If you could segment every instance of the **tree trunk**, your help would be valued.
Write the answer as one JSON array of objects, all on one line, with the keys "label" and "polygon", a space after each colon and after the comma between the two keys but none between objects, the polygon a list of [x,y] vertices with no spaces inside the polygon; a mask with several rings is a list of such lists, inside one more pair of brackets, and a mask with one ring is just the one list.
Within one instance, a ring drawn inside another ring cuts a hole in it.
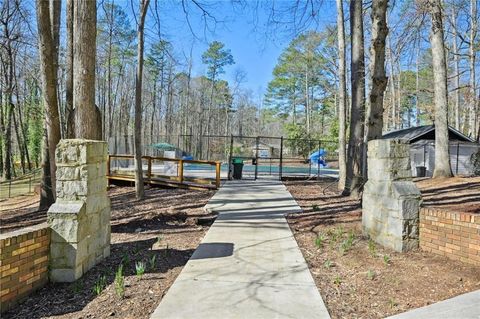
[{"label": "tree trunk", "polygon": [[6,180],[12,179],[12,126],[13,104],[13,103],[7,101],[6,110],[6,119],[4,125],[4,129],[2,133],[4,134],[3,139],[4,156],[3,167],[3,175]]},{"label": "tree trunk", "polygon": [[42,152],[42,160],[43,164],[42,167],[43,171],[41,183],[40,188],[40,193],[39,210],[46,210],[55,202],[54,193],[52,190],[50,166],[49,164],[51,161],[49,157],[49,151],[47,131],[45,128],[44,133]]},{"label": "tree trunk", "polygon": [[385,65],[385,43],[388,30],[386,19],[386,13],[388,5],[388,1],[386,0],[372,1],[372,10],[371,14],[372,24],[372,36],[371,59],[370,63],[371,67],[371,76],[370,105],[368,117],[367,136],[367,141],[381,138],[383,127],[383,104],[385,88],[386,88],[388,80],[386,76]]},{"label": "tree trunk", "polygon": [[390,103],[391,111],[390,115],[391,121],[390,125],[389,130],[394,130],[397,128],[396,123],[396,98],[395,79],[393,63],[393,55],[391,45],[389,38],[387,38],[387,57],[389,61],[390,75],[389,79],[390,87]]},{"label": "tree trunk", "polygon": [[339,85],[338,89],[339,103],[339,176],[339,180],[338,189],[341,190],[345,188],[346,168],[346,96],[346,70],[345,47],[344,15],[343,8],[343,0],[336,0],[337,12],[337,33],[338,43],[339,65],[338,69]]},{"label": "tree trunk", "polygon": [[454,87],[454,100],[455,122],[455,128],[460,131],[460,94],[459,90],[460,86],[459,63],[457,36],[457,10],[455,6],[452,6],[452,23],[454,24],[452,29],[453,35],[452,43],[453,49],[454,73],[453,77]]},{"label": "tree trunk", "polygon": [[432,61],[434,81],[434,96],[435,118],[435,166],[433,174],[433,178],[442,177],[452,177],[452,172],[450,162],[448,130],[448,101],[447,78],[447,71],[445,54],[444,37],[441,6],[441,0],[430,0],[428,4],[432,23],[430,39],[432,51]]},{"label": "tree trunk", "polygon": [[365,116],[365,79],[364,44],[363,21],[363,9],[361,0],[351,0],[350,5],[351,46],[351,89],[352,99],[350,123],[350,135],[348,147],[348,154],[345,187],[342,195],[349,195],[358,196],[363,183],[362,169],[363,155],[364,124]]},{"label": "tree trunk", "polygon": [[74,90],[73,103],[75,110],[75,137],[89,139],[98,140],[102,140],[101,124],[98,128],[98,115],[95,104],[95,66],[96,44],[96,1],[86,0],[79,0],[74,1],[73,24],[73,49],[74,55],[73,84]]},{"label": "tree trunk", "polygon": [[[48,146],[48,157],[43,157],[49,160],[49,170],[51,181],[45,181],[43,185],[51,185],[51,189],[42,190],[41,197],[45,195],[47,200],[55,198],[56,182],[56,173],[55,150],[61,136],[60,127],[60,122],[58,109],[57,84],[58,48],[59,21],[57,20],[60,13],[55,11],[60,9],[57,1],[50,2],[37,0],[37,19],[39,43],[40,68],[42,75],[42,89],[46,116],[45,118],[47,130]],[[50,190],[53,194],[47,194]],[[53,16],[53,21],[50,20]],[[44,173],[44,178],[47,178]]]},{"label": "tree trunk", "polygon": [[477,99],[476,90],[476,76],[475,72],[476,62],[476,51],[475,47],[476,43],[477,23],[477,0],[470,0],[470,22],[469,57],[469,62],[470,76],[469,83],[470,87],[469,98],[469,130],[468,132],[469,136],[475,139],[476,129],[476,97]]},{"label": "tree trunk", "polygon": [[420,61],[420,39],[419,39],[417,44],[416,57],[416,61],[415,82],[415,105],[416,111],[415,115],[416,123],[415,121],[416,126],[420,126],[420,110],[419,89],[419,83],[420,85],[419,79],[420,65],[419,67]]},{"label": "tree trunk", "polygon": [[140,17],[138,27],[137,69],[135,83],[135,113],[134,134],[135,156],[135,174],[136,198],[140,200],[144,198],[144,184],[143,179],[142,156],[141,131],[142,127],[142,89],[144,46],[144,26],[145,18],[150,0],[142,0],[140,4]]},{"label": "tree trunk", "polygon": [[74,130],[74,119],[71,115],[73,111],[73,65],[74,61],[73,52],[73,20],[74,4],[74,0],[67,0],[66,5],[66,28],[67,32],[66,47],[66,74],[65,93],[66,101],[65,108],[66,134],[66,138],[74,138],[75,133]]}]

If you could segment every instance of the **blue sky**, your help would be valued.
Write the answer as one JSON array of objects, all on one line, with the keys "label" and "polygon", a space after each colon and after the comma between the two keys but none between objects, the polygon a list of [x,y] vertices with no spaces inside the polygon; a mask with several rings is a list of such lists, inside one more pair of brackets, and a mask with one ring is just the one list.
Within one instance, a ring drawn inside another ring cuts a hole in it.
[{"label": "blue sky", "polygon": [[[186,16],[180,0],[151,0],[146,25],[146,51],[150,43],[158,41],[160,35],[173,44],[175,54],[181,62],[186,61],[184,55],[188,57],[192,49],[193,76],[205,74],[205,67],[202,63],[201,58],[202,53],[208,48],[208,43],[215,40],[223,42],[226,48],[230,49],[236,64],[227,67],[222,78],[233,83],[235,71],[239,69],[246,73],[246,82],[241,85],[245,88],[250,89],[256,96],[265,90],[272,77],[272,71],[281,53],[294,36],[293,25],[288,23],[280,27],[275,31],[267,24],[273,2],[277,11],[286,19],[291,16],[291,11],[284,9],[294,4],[295,0],[197,0],[214,18],[207,17],[206,24],[200,10],[189,0],[185,0],[191,28],[188,26]],[[336,23],[336,12],[334,0],[315,1],[321,3],[321,7],[315,8],[318,13],[318,28],[322,28],[327,25]],[[136,24],[133,11],[138,14],[138,0],[97,0],[97,18],[101,15],[101,5],[103,1],[113,2],[121,7],[129,15],[132,28],[136,28]],[[62,11],[61,38],[65,37],[65,1],[62,1]],[[35,0],[27,0],[28,7],[35,18]],[[157,15],[160,19],[160,29],[157,23]],[[32,28],[36,27],[34,18]],[[301,0],[300,3],[308,3],[304,0]]]},{"label": "blue sky", "polygon": [[[256,95],[264,91],[271,79],[273,69],[280,54],[294,36],[290,26],[281,27],[281,31],[273,31],[267,24],[269,11],[265,8],[271,6],[271,1],[246,2],[246,6],[241,7],[233,5],[231,1],[203,1],[206,9],[214,18],[206,18],[207,24],[203,18],[202,12],[192,4],[187,8],[190,24],[190,28],[182,8],[180,1],[168,0],[159,1],[158,11],[161,23],[160,28],[162,36],[172,42],[177,56],[183,61],[183,55],[189,55],[192,48],[193,66],[193,75],[201,75],[205,73],[205,67],[201,61],[201,55],[208,47],[208,43],[214,40],[223,42],[226,48],[230,49],[236,64],[226,67],[223,78],[232,83],[237,69],[243,70],[246,74],[246,82],[241,85],[251,90]],[[321,12],[320,25],[335,23],[335,1],[324,1]],[[150,10],[149,25],[147,32],[147,41],[155,41],[158,37],[158,27],[155,22],[155,0],[152,0]],[[279,7],[291,5],[293,1],[284,0],[276,2]],[[131,11],[130,3],[125,1],[124,4],[129,5],[124,9]],[[261,7],[254,9],[253,3],[259,3]],[[136,24],[132,20],[132,25]]]}]

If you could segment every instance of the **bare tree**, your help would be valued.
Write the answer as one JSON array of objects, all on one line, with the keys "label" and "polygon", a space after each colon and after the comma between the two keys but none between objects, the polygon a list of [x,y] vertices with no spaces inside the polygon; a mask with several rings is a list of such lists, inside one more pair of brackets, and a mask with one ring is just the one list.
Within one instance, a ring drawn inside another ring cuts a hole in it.
[{"label": "bare tree", "polygon": [[134,134],[135,158],[135,174],[136,198],[139,200],[143,199],[144,195],[143,169],[142,166],[142,145],[141,140],[142,118],[142,81],[143,75],[144,53],[144,29],[145,19],[149,4],[149,0],[141,0],[140,5],[140,18],[138,22],[138,26],[137,33],[138,37],[137,58],[137,66],[135,82],[135,111]]},{"label": "bare tree", "polygon": [[379,139],[382,135],[383,125],[383,108],[384,94],[388,81],[385,69],[385,45],[388,32],[386,17],[388,2],[387,0],[374,0],[372,3],[371,15],[372,23],[372,34],[371,59],[370,63],[371,69],[371,88],[369,97],[370,103],[367,126],[367,140]]},{"label": "bare tree", "polygon": [[442,177],[449,177],[453,176],[450,164],[449,144],[448,123],[448,102],[447,73],[442,13],[441,0],[428,0],[428,8],[431,18],[431,30],[430,39],[432,51],[432,59],[434,82],[435,127],[435,166],[433,174],[433,178]]},{"label": "bare tree", "polygon": [[352,97],[350,123],[350,138],[349,136],[346,176],[345,187],[342,195],[357,195],[363,183],[362,173],[364,128],[365,110],[365,73],[364,50],[363,15],[362,0],[352,0],[350,4],[351,51],[351,93]]},{"label": "bare tree", "polygon": [[346,70],[345,47],[344,13],[343,8],[343,0],[336,0],[337,12],[337,30],[338,52],[339,57],[338,68],[338,78],[339,84],[338,88],[339,128],[339,181],[338,188],[343,189],[345,185],[346,171],[346,112],[347,104],[346,81]]}]

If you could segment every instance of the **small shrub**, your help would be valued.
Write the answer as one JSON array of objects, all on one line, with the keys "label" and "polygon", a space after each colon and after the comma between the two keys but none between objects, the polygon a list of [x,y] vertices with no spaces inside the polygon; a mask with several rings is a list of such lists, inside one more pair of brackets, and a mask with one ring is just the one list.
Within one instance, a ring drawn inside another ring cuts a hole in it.
[{"label": "small shrub", "polygon": [[376,277],[376,273],[372,270],[368,270],[367,274],[367,278],[370,280],[372,280]]},{"label": "small shrub", "polygon": [[312,210],[315,211],[319,211],[320,210],[318,205],[314,204],[312,207]]},{"label": "small shrub", "polygon": [[149,268],[153,270],[154,268],[155,270],[156,256],[157,255],[153,255],[149,260]]},{"label": "small shrub", "polygon": [[390,256],[386,255],[385,256],[384,254],[383,259],[385,265],[389,265],[391,261]]},{"label": "small shrub", "polygon": [[333,266],[333,262],[329,259],[327,259],[324,263],[324,267],[328,269],[329,269]]},{"label": "small shrub", "polygon": [[369,239],[368,244],[368,249],[370,253],[373,257],[376,257],[376,247],[375,242],[371,239]]},{"label": "small shrub", "polygon": [[337,228],[336,228],[333,230],[328,230],[327,234],[329,235],[330,239],[330,245],[332,249],[336,244],[343,236],[343,227],[341,226]]},{"label": "small shrub", "polygon": [[341,284],[341,277],[338,275],[337,275],[334,280],[333,283],[338,286],[339,285]]},{"label": "small shrub", "polygon": [[339,239],[343,237],[344,231],[344,230],[343,226],[338,226],[340,227],[336,228],[334,232],[336,237],[337,238]]},{"label": "small shrub", "polygon": [[101,292],[105,289],[106,285],[106,277],[107,276],[103,275],[99,277],[95,283],[93,289],[93,291],[97,296],[101,294]]},{"label": "small shrub", "polygon": [[319,247],[319,249],[323,247],[324,239],[325,239],[323,235],[322,234],[318,234],[315,240],[315,244],[318,249]]},{"label": "small shrub", "polygon": [[136,274],[140,279],[142,276],[145,272],[145,263],[143,261],[139,261],[135,263]]},{"label": "small shrub", "polygon": [[342,242],[339,250],[340,250],[341,255],[342,255],[349,251],[353,245],[353,242],[355,238],[353,231],[350,231],[348,237]]},{"label": "small shrub", "polygon": [[120,264],[115,274],[115,291],[118,297],[122,298],[123,299],[125,295],[125,284],[123,272],[123,264]]},{"label": "small shrub", "polygon": [[82,289],[83,291],[83,283],[79,280],[78,280],[74,282],[71,287],[72,291],[76,294],[80,292]]},{"label": "small shrub", "polygon": [[391,309],[392,307],[392,309],[396,307],[398,304],[398,303],[392,298],[389,299],[389,305]]},{"label": "small shrub", "polygon": [[128,253],[127,252],[125,253],[124,254],[122,258],[122,262],[121,263],[126,266],[130,263],[130,258]]},{"label": "small shrub", "polygon": [[136,255],[140,252],[142,248],[139,246],[135,246],[133,250],[133,253]]}]

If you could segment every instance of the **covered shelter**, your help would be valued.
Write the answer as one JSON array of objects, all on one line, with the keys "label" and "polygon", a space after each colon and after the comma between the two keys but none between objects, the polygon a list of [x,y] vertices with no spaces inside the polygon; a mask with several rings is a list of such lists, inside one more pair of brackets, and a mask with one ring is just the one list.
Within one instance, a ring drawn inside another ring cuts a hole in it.
[{"label": "covered shelter", "polygon": [[[387,133],[382,136],[382,139],[400,138],[407,140],[410,145],[410,152],[412,175],[419,176],[418,172],[422,171],[421,167],[425,167],[425,176],[432,177],[435,163],[435,125],[425,125],[398,130]],[[449,127],[449,139],[450,161],[452,172],[456,175],[471,175],[473,172],[473,165],[471,161],[471,155],[480,150],[480,144],[475,142],[474,140],[450,126]]]}]

